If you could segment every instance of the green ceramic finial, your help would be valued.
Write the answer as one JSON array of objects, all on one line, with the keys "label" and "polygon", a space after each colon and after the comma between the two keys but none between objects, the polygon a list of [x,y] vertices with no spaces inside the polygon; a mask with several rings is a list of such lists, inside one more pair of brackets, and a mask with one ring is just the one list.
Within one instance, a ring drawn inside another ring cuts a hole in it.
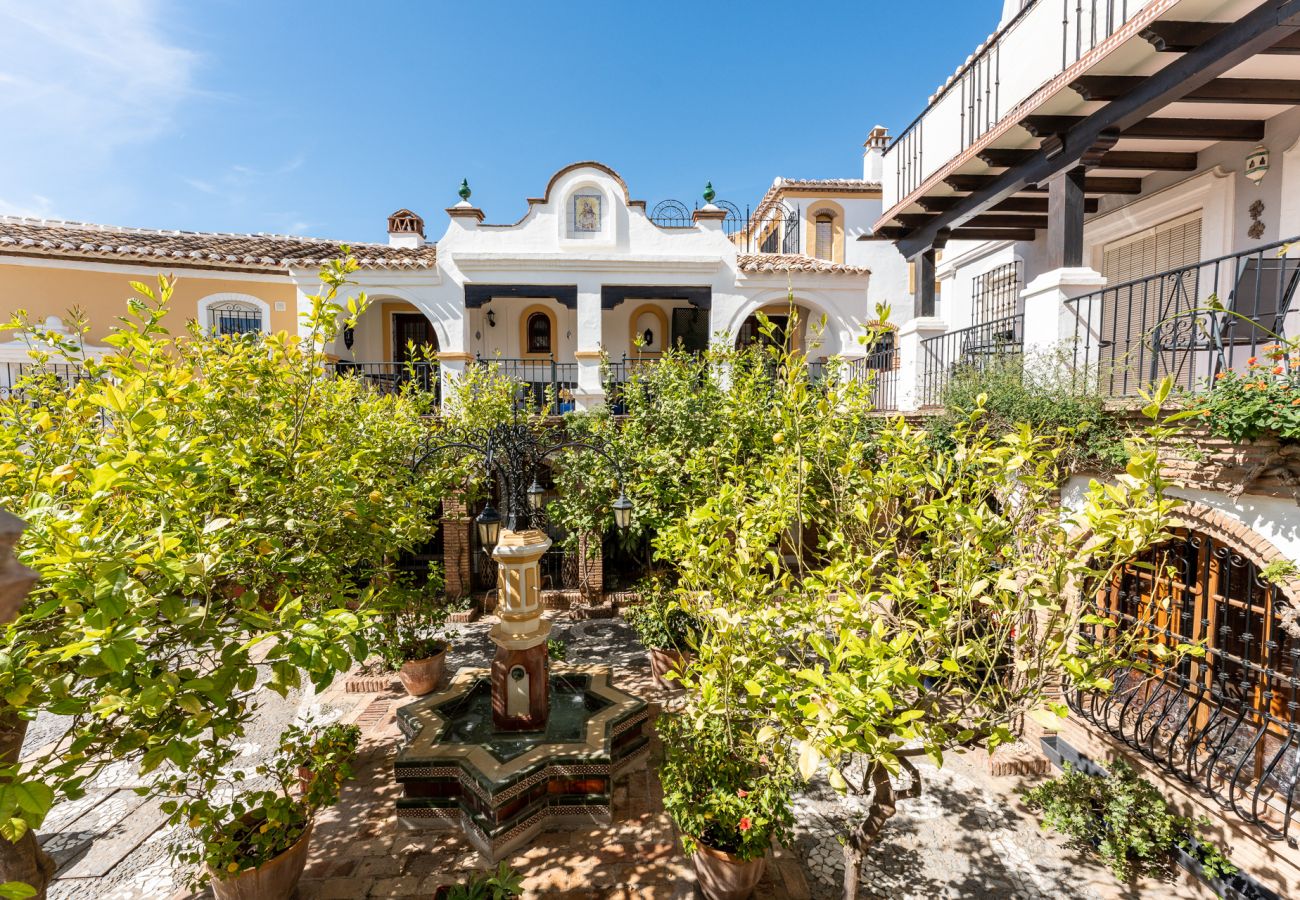
[{"label": "green ceramic finial", "polygon": [[714,192],[711,182],[707,182],[703,194],[703,198],[706,202],[711,204],[717,194]]},{"label": "green ceramic finial", "polygon": [[458,194],[462,201],[468,202],[472,192],[471,191],[468,184],[467,179],[463,179],[458,191]]}]

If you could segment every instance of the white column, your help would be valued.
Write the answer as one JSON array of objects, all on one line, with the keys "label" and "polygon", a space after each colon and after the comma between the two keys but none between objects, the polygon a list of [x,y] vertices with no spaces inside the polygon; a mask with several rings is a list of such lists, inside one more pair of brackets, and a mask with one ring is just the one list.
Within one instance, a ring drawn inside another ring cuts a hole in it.
[{"label": "white column", "polygon": [[935,317],[918,317],[910,320],[899,329],[898,336],[899,363],[897,397],[899,410],[906,412],[920,409],[925,398],[923,380],[927,366],[922,343],[926,339],[942,335],[947,331],[947,323]]},{"label": "white column", "polygon": [[1101,305],[1100,298],[1080,304],[1069,304],[1070,300],[1101,290],[1106,284],[1106,279],[1092,268],[1072,267],[1052,270],[1037,277],[1024,288],[1021,295],[1024,302],[1023,344],[1026,361],[1060,352],[1076,373],[1095,373],[1100,343]]},{"label": "white column", "polygon": [[601,376],[601,368],[603,341],[602,331],[603,315],[599,288],[587,289],[580,285],[577,297],[577,343],[575,357],[578,366],[577,388],[574,393],[575,407],[580,410],[595,409],[604,403],[604,388]]},{"label": "white column", "polygon": [[473,361],[473,357],[466,352],[440,352],[437,356],[439,364],[440,388],[440,405],[445,410],[449,410],[452,404],[456,387],[464,376],[468,367]]}]

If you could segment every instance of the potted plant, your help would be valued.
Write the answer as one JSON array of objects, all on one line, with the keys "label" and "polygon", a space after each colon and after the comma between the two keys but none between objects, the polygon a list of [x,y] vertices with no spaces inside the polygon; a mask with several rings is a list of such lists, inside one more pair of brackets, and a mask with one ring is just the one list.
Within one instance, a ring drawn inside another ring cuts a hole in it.
[{"label": "potted plant", "polygon": [[790,808],[794,777],[793,768],[785,754],[775,748],[761,749],[741,724],[716,717],[689,718],[681,714],[660,717],[657,727],[664,744],[665,756],[660,776],[665,789],[664,805],[681,834],[683,848],[691,857],[702,893],[709,900],[748,900],[764,874],[767,854],[773,839],[784,840],[794,819]]},{"label": "potted plant", "polygon": [[[255,778],[264,788],[242,791],[229,800],[219,800],[209,788],[223,779],[219,774],[193,781],[178,780],[179,790],[202,784],[183,804],[193,840],[178,842],[172,850],[181,862],[202,865],[197,881],[210,881],[215,900],[286,900],[293,896],[307,859],[315,812],[337,802],[343,784],[352,777],[357,739],[349,728],[309,729],[293,726],[286,730],[275,753],[252,773],[236,772],[224,781],[238,785]],[[173,813],[182,803],[170,800],[163,809]],[[206,768],[201,758],[195,764],[200,774]],[[304,783],[303,770],[311,773]]]},{"label": "potted plant", "polygon": [[679,687],[674,682],[691,662],[692,656],[691,648],[697,640],[699,631],[697,618],[683,607],[663,580],[653,577],[641,583],[638,591],[640,599],[624,611],[624,617],[647,649],[655,682],[661,689],[670,690]]},{"label": "potted plant", "polygon": [[390,595],[387,613],[380,618],[380,631],[375,642],[388,666],[396,671],[407,692],[413,696],[422,696],[436,689],[442,678],[447,654],[452,645],[439,634],[449,609],[440,597],[442,583],[440,569],[431,564],[423,586],[417,586],[415,577],[409,573],[399,577],[389,588]]}]

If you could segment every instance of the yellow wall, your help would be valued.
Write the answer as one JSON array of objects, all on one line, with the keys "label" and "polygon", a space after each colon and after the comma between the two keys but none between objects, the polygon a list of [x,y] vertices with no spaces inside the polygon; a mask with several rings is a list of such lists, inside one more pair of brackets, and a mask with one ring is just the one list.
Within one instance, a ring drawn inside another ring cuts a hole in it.
[{"label": "yellow wall", "polygon": [[[143,274],[143,267],[122,268],[126,271],[103,271],[59,266],[11,264],[0,256],[0,316],[6,318],[18,309],[25,309],[33,321],[40,321],[53,314],[67,321],[69,309],[79,307],[87,317],[90,327],[88,341],[99,344],[116,322],[116,317],[127,314],[126,300],[134,294],[128,282],[141,281],[156,288],[156,276]],[[298,323],[296,292],[287,275],[266,274],[265,280],[245,280],[221,277],[219,272],[177,269],[172,272],[177,276],[167,325],[173,333],[180,332],[187,320],[197,318],[199,301],[214,293],[238,293],[253,296],[265,302],[270,309],[269,330],[296,332]],[[284,302],[285,311],[276,311],[275,302]]]}]

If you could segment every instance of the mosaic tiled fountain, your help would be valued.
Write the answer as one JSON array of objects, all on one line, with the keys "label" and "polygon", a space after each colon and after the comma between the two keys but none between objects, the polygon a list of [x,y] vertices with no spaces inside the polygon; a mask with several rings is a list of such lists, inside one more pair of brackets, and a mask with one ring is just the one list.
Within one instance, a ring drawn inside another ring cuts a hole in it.
[{"label": "mosaic tiled fountain", "polygon": [[493,555],[499,562],[499,621],[489,634],[498,647],[491,669],[467,668],[458,671],[448,688],[398,709],[398,722],[407,740],[395,763],[395,778],[404,790],[396,805],[399,818],[408,825],[461,829],[487,858],[496,862],[544,829],[611,821],[614,777],[644,761],[648,745],[644,727],[650,713],[645,702],[613,687],[608,666],[551,666],[546,655],[550,624],[541,617],[538,561],[551,542],[539,531],[503,531]]}]

